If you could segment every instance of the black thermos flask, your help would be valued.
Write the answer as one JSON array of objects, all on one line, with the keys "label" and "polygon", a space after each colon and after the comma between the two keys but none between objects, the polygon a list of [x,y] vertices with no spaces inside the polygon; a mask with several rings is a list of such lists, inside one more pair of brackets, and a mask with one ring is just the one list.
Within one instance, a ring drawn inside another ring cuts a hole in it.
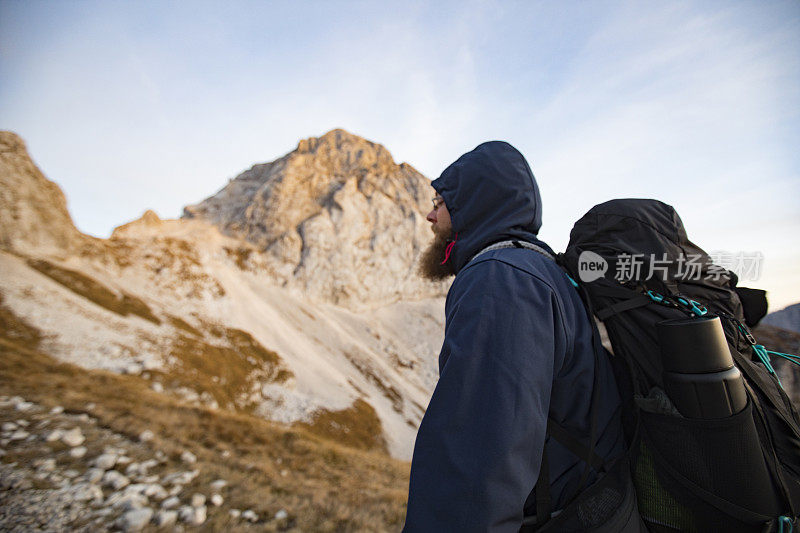
[{"label": "black thermos flask", "polygon": [[727,417],[740,411],[746,406],[747,398],[741,374],[734,365],[719,317],[698,317],[663,321],[657,324],[657,331],[662,358],[666,393],[683,417],[698,419],[715,419]]}]

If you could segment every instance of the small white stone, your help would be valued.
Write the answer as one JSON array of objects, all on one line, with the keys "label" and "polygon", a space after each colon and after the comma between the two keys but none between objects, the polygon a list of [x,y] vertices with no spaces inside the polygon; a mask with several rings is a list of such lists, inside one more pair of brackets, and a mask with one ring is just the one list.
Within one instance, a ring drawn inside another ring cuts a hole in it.
[{"label": "small white stone", "polygon": [[126,465],[132,463],[133,461],[131,458],[125,455],[120,455],[117,459],[117,465]]},{"label": "small white stone", "polygon": [[74,485],[70,491],[72,498],[76,501],[92,501],[96,503],[102,502],[103,498],[103,493],[99,486],[90,483],[82,482]]},{"label": "small white stone", "polygon": [[211,496],[210,500],[213,505],[218,507],[222,505],[224,501],[223,497],[219,494],[216,493]]},{"label": "small white stone", "polygon": [[156,514],[154,522],[156,526],[165,527],[174,525],[177,521],[178,515],[177,511],[171,510],[161,510]]},{"label": "small white stone", "polygon": [[90,411],[95,409],[96,408],[96,404],[92,402],[85,404],[85,409]]},{"label": "small white stone", "polygon": [[3,423],[1,428],[3,432],[11,432],[15,431],[18,427],[14,422],[7,422]]},{"label": "small white stone", "polygon": [[99,456],[94,460],[93,465],[96,469],[97,468],[104,470],[109,470],[113,468],[116,464],[118,459],[117,455],[112,453],[104,453]]},{"label": "small white stone", "polygon": [[205,495],[196,493],[192,496],[191,501],[191,506],[194,507],[199,507],[205,505],[206,501],[206,499]]},{"label": "small white stone", "polygon": [[56,415],[60,414],[64,412],[64,408],[61,406],[55,406],[50,410],[50,414],[52,415]]},{"label": "small white stone", "polygon": [[122,373],[130,375],[137,375],[141,374],[142,370],[142,365],[135,363],[129,363],[122,369]]},{"label": "small white stone", "polygon": [[258,515],[253,511],[249,509],[244,511],[241,515],[242,518],[251,522],[257,522],[258,520]]},{"label": "small white stone", "polygon": [[158,393],[163,393],[164,389],[162,384],[158,382],[154,382],[151,386],[152,390]]},{"label": "small white stone", "polygon": [[87,452],[87,448],[83,446],[79,446],[79,447],[72,448],[69,453],[71,457],[76,458],[82,458]]},{"label": "small white stone", "polygon": [[242,513],[239,509],[229,509],[229,516],[234,519],[237,519],[241,517]]},{"label": "small white stone", "polygon": [[152,519],[153,513],[152,509],[146,508],[141,509],[131,510],[125,513],[119,520],[119,526],[122,530],[127,532],[134,531],[141,531],[150,521]]},{"label": "small white stone", "polygon": [[16,419],[16,424],[21,427],[28,427],[30,424],[30,422],[24,419],[18,419],[17,421]]},{"label": "small white stone", "polygon": [[103,484],[111,487],[116,490],[120,490],[130,484],[130,480],[125,476],[115,470],[109,470],[104,474],[103,479]]},{"label": "small white stone", "polygon": [[227,481],[222,479],[218,479],[209,484],[212,489],[212,490],[219,491],[227,485]]},{"label": "small white stone", "polygon": [[149,459],[147,460],[142,462],[141,465],[142,469],[146,470],[154,467],[158,465],[158,461],[154,459]]},{"label": "small white stone", "polygon": [[200,525],[204,523],[207,515],[207,511],[205,506],[200,507],[182,506],[178,511],[179,518],[183,521],[191,525]]},{"label": "small white stone", "polygon": [[49,459],[40,460],[34,463],[38,470],[42,472],[51,472],[55,470],[56,466],[56,460],[52,458],[47,458]]},{"label": "small white stone", "polygon": [[80,428],[78,427],[72,429],[65,432],[61,437],[61,441],[65,444],[72,447],[78,446],[82,444],[85,440]]},{"label": "small white stone", "polygon": [[180,499],[176,496],[171,496],[163,501],[160,506],[164,509],[172,509],[177,508],[180,504]]},{"label": "small white stone", "polygon": [[192,465],[190,464],[195,464],[197,460],[196,456],[191,452],[189,451],[184,451],[181,455],[181,460],[186,463]]},{"label": "small white stone", "polygon": [[168,494],[164,487],[156,483],[149,483],[147,487],[144,492],[145,496],[152,498],[156,500],[162,500],[168,496]]},{"label": "small white stone", "polygon": [[95,468],[91,468],[84,474],[84,478],[90,483],[97,483],[102,479],[105,472],[103,469]]},{"label": "small white stone", "polygon": [[69,479],[73,479],[79,476],[79,472],[73,469],[69,469],[65,471],[64,470],[63,474],[65,478]]},{"label": "small white stone", "polygon": [[192,521],[193,525],[201,525],[206,521],[207,517],[207,508],[205,505],[200,507],[195,508],[195,514],[193,522]]},{"label": "small white stone", "polygon": [[281,521],[286,519],[287,517],[288,519],[288,513],[285,509],[280,509],[275,515],[275,520]]},{"label": "small white stone", "polygon": [[194,470],[192,471],[176,472],[168,475],[163,478],[163,484],[184,485],[191,483],[199,474],[199,470]]},{"label": "small white stone", "polygon": [[207,508],[204,506],[194,507],[188,506],[184,506],[179,509],[178,513],[181,520],[191,525],[201,525],[207,520]]},{"label": "small white stone", "polygon": [[22,401],[17,403],[16,402],[15,409],[22,412],[31,410],[34,406],[35,405],[31,402]]},{"label": "small white stone", "polygon": [[142,442],[147,442],[152,441],[154,437],[154,434],[150,429],[142,431],[139,435],[138,440]]},{"label": "small white stone", "polygon": [[9,437],[11,441],[23,440],[29,437],[30,435],[27,431],[20,429],[12,433]]},{"label": "small white stone", "polygon": [[148,484],[142,483],[135,483],[130,485],[125,488],[125,492],[129,494],[135,494],[144,495],[144,494],[148,487]]},{"label": "small white stone", "polygon": [[148,502],[147,498],[139,494],[120,494],[118,498],[109,498],[106,504],[118,509],[122,509],[124,511],[130,511],[144,508]]},{"label": "small white stone", "polygon": [[61,439],[64,433],[65,432],[61,429],[56,429],[50,432],[49,432],[45,438],[46,443],[47,442],[53,442],[57,441]]}]

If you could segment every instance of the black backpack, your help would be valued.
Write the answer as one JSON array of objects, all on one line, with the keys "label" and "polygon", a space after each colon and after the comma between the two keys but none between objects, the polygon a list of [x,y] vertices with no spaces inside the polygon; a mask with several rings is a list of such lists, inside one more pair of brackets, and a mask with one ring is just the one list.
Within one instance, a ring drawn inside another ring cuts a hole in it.
[{"label": "black backpack", "polygon": [[[800,524],[800,415],[782,388],[770,364],[767,351],[755,341],[746,323],[754,324],[766,312],[764,294],[737,287],[737,275],[712,263],[708,255],[690,241],[674,208],[655,200],[628,199],[611,201],[595,206],[574,225],[567,250],[556,258],[578,288],[590,312],[604,324],[613,348],[612,363],[623,402],[622,414],[639,511],[650,532],[698,531],[771,532],[789,533]],[[698,317],[719,317],[734,363],[742,375],[747,400],[744,409],[725,418],[701,419],[680,416],[665,394],[662,358],[655,325],[667,320]],[[742,301],[756,303],[743,308]]]}]

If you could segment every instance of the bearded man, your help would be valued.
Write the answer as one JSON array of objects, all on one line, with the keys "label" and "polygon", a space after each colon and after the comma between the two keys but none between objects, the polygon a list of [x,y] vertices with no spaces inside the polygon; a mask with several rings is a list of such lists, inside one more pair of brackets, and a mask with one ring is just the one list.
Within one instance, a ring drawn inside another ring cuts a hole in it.
[{"label": "bearded man", "polygon": [[[440,377],[419,429],[412,461],[408,506],[404,531],[514,532],[521,531],[639,531],[640,524],[629,474],[624,466],[625,444],[618,409],[620,401],[610,364],[578,293],[567,276],[555,263],[552,250],[536,237],[541,226],[542,208],[538,185],[524,157],[508,143],[495,141],[482,144],[450,165],[432,185],[436,193],[433,210],[427,215],[435,240],[422,256],[421,275],[436,281],[456,275],[447,296],[445,337],[439,357]],[[607,491],[601,505],[586,504],[585,489],[617,477],[622,480]],[[583,516],[575,509],[584,504]]]}]

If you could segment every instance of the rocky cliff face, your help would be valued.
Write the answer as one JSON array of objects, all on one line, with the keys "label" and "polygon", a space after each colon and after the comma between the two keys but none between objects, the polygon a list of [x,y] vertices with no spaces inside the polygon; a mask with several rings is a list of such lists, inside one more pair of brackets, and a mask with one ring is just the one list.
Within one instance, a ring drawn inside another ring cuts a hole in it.
[{"label": "rocky cliff face", "polygon": [[339,129],[321,136],[300,141],[296,150],[270,163],[256,165],[233,180],[213,197],[185,208],[184,217],[207,220],[227,235],[244,239],[265,252],[282,284],[302,289],[306,295],[341,305],[373,304],[402,299],[443,295],[445,287],[422,281],[416,273],[417,256],[432,236],[425,217],[432,192],[429,181],[407,163],[396,164],[385,147]]},{"label": "rocky cliff face", "polygon": [[8,250],[22,252],[33,250],[48,250],[52,251],[71,248],[87,240],[75,227],[67,209],[65,196],[58,186],[45,178],[30,158],[23,140],[12,132],[0,131],[0,248]]}]

